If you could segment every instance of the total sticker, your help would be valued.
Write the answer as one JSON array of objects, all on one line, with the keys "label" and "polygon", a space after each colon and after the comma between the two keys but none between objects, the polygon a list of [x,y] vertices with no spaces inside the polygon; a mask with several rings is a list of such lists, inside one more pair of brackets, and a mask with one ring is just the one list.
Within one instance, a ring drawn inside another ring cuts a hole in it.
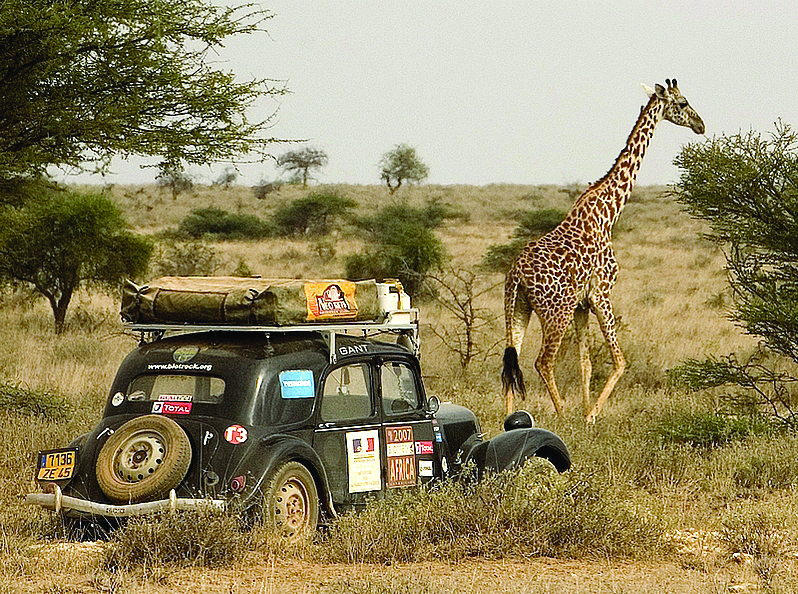
[{"label": "total sticker", "polygon": [[243,443],[248,439],[248,433],[246,428],[238,424],[234,424],[225,429],[224,434],[225,439],[230,443],[235,445]]},{"label": "total sticker", "polygon": [[157,414],[190,414],[192,407],[192,402],[154,402],[152,408],[152,413]]}]

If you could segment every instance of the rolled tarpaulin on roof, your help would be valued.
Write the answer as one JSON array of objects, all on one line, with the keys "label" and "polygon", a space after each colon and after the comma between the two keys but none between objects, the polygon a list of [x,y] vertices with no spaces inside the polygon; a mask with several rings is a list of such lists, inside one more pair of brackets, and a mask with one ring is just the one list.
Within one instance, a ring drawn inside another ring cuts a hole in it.
[{"label": "rolled tarpaulin on roof", "polygon": [[312,323],[381,321],[384,316],[380,306],[376,280],[351,281],[338,279],[327,280],[276,279],[229,277],[163,277],[140,286],[128,280],[123,287],[121,314],[123,321],[136,324],[206,324],[279,326]]}]

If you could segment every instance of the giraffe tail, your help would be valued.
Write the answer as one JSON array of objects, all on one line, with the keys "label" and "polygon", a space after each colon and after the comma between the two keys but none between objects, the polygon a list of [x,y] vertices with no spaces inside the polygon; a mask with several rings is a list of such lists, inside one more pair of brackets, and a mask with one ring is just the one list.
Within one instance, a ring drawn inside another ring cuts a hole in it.
[{"label": "giraffe tail", "polygon": [[517,351],[515,347],[510,346],[505,349],[503,360],[502,380],[503,390],[506,395],[511,389],[514,395],[519,395],[523,401],[526,395],[525,387],[522,370],[519,365]]}]

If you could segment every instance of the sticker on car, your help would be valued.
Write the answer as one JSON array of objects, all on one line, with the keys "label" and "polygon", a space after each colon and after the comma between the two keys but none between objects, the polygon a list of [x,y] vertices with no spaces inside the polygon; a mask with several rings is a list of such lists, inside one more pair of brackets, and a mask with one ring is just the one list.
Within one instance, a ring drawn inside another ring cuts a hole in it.
[{"label": "sticker on car", "polygon": [[349,493],[377,491],[382,488],[381,479],[379,433],[377,429],[361,431],[347,432],[346,437]]},{"label": "sticker on car", "polygon": [[413,430],[412,426],[402,426],[400,427],[386,427],[386,446],[388,458],[388,471],[387,484],[388,488],[412,486],[417,483]]},{"label": "sticker on car", "polygon": [[315,398],[315,387],[313,373],[309,370],[284,370],[279,375],[281,394],[282,399],[290,399]]}]

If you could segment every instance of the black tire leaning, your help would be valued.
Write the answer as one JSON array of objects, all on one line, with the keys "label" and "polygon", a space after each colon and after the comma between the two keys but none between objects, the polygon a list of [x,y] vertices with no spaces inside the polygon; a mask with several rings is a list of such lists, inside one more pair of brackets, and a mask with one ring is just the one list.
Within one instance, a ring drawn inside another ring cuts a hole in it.
[{"label": "black tire leaning", "polygon": [[265,483],[263,490],[263,520],[266,525],[272,528],[289,541],[296,542],[308,537],[317,528],[319,517],[319,502],[318,491],[312,475],[304,465],[295,461],[290,461],[279,467]]},{"label": "black tire leaning", "polygon": [[162,498],[172,489],[178,486],[185,476],[191,463],[192,453],[190,441],[184,430],[174,420],[158,415],[146,415],[126,422],[106,441],[97,458],[96,465],[96,476],[102,490],[114,503],[133,503]]}]

